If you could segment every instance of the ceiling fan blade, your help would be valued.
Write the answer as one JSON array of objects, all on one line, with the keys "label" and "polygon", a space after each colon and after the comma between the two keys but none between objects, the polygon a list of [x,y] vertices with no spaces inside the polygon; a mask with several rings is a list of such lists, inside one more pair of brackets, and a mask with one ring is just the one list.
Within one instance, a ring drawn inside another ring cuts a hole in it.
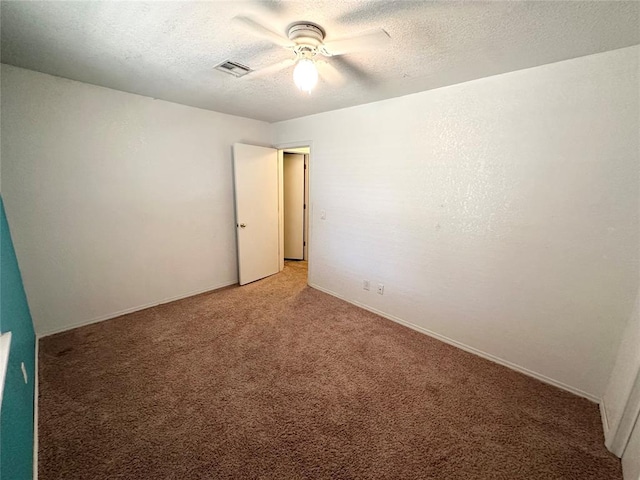
[{"label": "ceiling fan blade", "polygon": [[329,56],[342,55],[355,52],[374,49],[378,48],[386,44],[390,41],[390,37],[387,32],[381,29],[379,29],[357,36],[332,41],[324,43],[324,49]]},{"label": "ceiling fan blade", "polygon": [[339,70],[334,67],[331,63],[324,61],[317,61],[318,70],[320,77],[330,85],[334,87],[339,87],[343,86],[346,82],[345,78]]},{"label": "ceiling fan blade", "polygon": [[259,78],[267,76],[272,75],[295,64],[295,60],[290,58],[274,64],[250,72],[246,77],[250,79],[253,78]]},{"label": "ceiling fan blade", "polygon": [[344,57],[336,57],[331,60],[340,71],[345,75],[355,80],[360,84],[372,86],[376,83],[374,78],[365,70],[352,61]]},{"label": "ceiling fan blade", "polygon": [[261,0],[259,3],[260,8],[271,11],[275,13],[280,13],[286,8],[280,0]]},{"label": "ceiling fan blade", "polygon": [[279,46],[286,47],[290,47],[295,45],[291,40],[268,27],[258,22],[247,16],[240,15],[233,18],[234,22],[243,27],[255,35],[268,40]]}]

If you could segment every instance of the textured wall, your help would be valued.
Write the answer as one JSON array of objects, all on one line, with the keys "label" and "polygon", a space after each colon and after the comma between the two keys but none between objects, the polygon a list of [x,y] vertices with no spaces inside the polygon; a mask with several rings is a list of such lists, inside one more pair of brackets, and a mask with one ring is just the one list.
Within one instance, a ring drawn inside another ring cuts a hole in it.
[{"label": "textured wall", "polygon": [[[501,75],[423,93],[276,124],[276,144],[312,140],[311,167],[312,232],[310,242],[310,282],[336,294],[512,364],[594,399],[603,393],[638,286],[638,221],[639,167],[638,46],[610,52]],[[385,283],[384,296],[362,290],[362,279]],[[326,220],[320,220],[320,211],[326,211]]]},{"label": "textured wall", "polygon": [[[0,197],[0,247],[1,252],[0,287],[0,332],[4,333],[10,331],[12,335],[10,354],[2,401],[0,420],[0,478],[10,480],[27,480],[33,478],[34,408],[35,351],[35,338],[33,326],[10,233],[5,214],[3,202]],[[27,373],[27,383],[25,383],[21,366],[23,362]]]},{"label": "textured wall", "polygon": [[271,141],[271,126],[267,123],[207,111],[75,82],[2,65],[2,190],[36,330],[40,335],[174,298],[236,282],[237,276],[231,154],[231,145],[238,141],[267,144]]}]

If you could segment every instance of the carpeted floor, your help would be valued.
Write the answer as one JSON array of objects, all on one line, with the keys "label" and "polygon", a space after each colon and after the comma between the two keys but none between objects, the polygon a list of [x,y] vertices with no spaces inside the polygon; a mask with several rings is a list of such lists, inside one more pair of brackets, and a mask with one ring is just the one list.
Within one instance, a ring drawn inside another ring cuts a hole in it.
[{"label": "carpeted floor", "polygon": [[45,338],[40,341],[39,454],[39,480],[70,479],[549,479],[622,479],[619,460],[605,450],[597,405],[430,338],[306,286],[306,264],[290,262],[282,273],[243,287],[230,287]]}]

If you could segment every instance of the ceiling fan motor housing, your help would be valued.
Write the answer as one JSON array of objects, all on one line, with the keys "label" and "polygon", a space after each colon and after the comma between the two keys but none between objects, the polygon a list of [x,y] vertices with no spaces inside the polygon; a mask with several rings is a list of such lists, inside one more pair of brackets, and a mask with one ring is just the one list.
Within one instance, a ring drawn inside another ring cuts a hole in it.
[{"label": "ceiling fan motor housing", "polygon": [[325,32],[319,25],[309,22],[297,22],[288,27],[288,38],[298,45],[303,46],[317,47],[322,45],[325,36]]}]

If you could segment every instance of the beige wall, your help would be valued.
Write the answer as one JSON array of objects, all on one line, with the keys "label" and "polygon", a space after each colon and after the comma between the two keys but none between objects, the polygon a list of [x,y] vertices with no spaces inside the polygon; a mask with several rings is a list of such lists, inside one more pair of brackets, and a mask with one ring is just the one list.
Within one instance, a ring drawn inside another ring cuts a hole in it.
[{"label": "beige wall", "polygon": [[[595,400],[602,397],[638,287],[638,244],[639,147],[638,46],[487,78],[390,100],[276,123],[275,144],[311,140],[311,196],[310,283],[324,290]],[[383,296],[362,289],[363,279],[386,285]]]},{"label": "beige wall", "polygon": [[[265,123],[159,101],[5,66],[2,70],[2,188],[37,332],[51,332],[237,281],[230,146],[235,142],[282,145],[311,144],[311,284],[433,335],[593,399],[603,395],[638,288],[638,151],[638,47],[631,47],[389,100],[270,125]],[[376,295],[376,283],[385,283],[384,296]],[[364,279],[373,283],[370,291],[361,290]]]},{"label": "beige wall", "polygon": [[2,190],[37,334],[45,334],[236,282],[237,277],[231,146],[235,142],[271,144],[271,126],[263,122],[212,112],[103,88],[2,65]]}]

